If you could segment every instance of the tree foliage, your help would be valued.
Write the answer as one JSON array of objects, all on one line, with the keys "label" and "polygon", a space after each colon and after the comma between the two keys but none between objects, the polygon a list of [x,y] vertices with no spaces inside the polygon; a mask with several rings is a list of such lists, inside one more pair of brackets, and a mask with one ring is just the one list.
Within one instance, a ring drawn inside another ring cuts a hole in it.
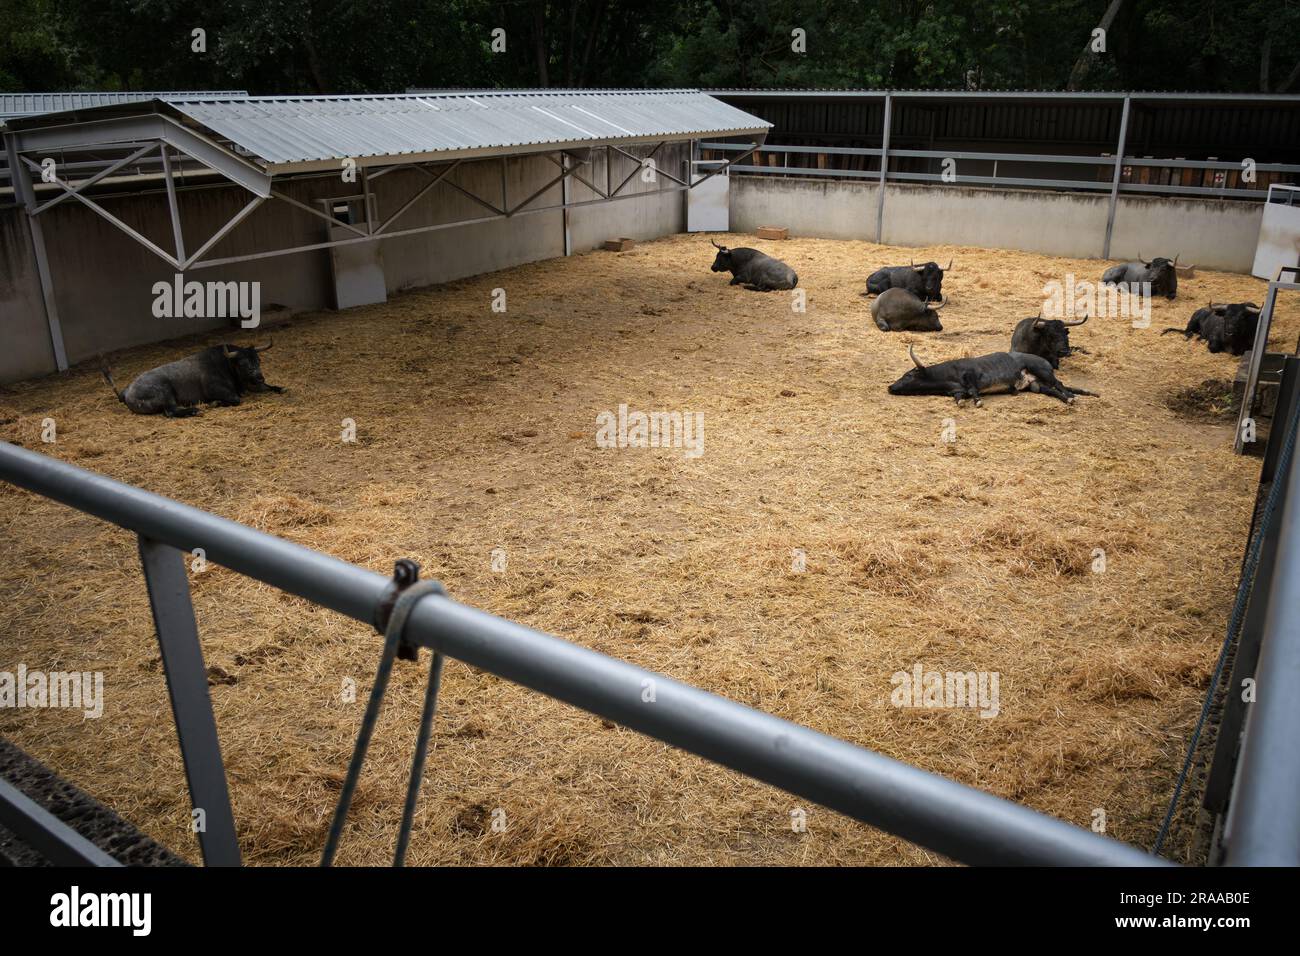
[{"label": "tree foliage", "polygon": [[[197,5],[187,0],[0,0],[0,88],[12,90],[245,88],[257,93],[392,92],[410,87],[659,86],[970,88],[1064,89],[1072,79],[1082,89],[1300,91],[1300,0],[909,0],[574,0],[235,0]],[[1104,52],[1091,53],[1092,32],[1110,11]],[[206,49],[192,50],[194,29],[205,30]],[[496,30],[504,31],[505,51],[492,48]],[[805,49],[795,50],[795,30],[803,31]]]}]

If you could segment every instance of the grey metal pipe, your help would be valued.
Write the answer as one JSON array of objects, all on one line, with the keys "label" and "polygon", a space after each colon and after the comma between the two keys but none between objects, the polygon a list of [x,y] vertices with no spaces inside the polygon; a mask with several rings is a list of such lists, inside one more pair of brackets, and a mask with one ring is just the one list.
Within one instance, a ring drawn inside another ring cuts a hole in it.
[{"label": "grey metal pipe", "polygon": [[[1225,831],[1227,866],[1300,866],[1300,763],[1295,736],[1300,725],[1300,697],[1294,690],[1300,675],[1300,619],[1295,612],[1300,605],[1300,465],[1292,460],[1287,471],[1285,504],[1278,531],[1278,547],[1268,588],[1268,606],[1257,668],[1257,698],[1250,706]],[[1229,693],[1240,693],[1242,689],[1229,687]],[[1266,584],[1257,580],[1256,588]]]},{"label": "grey metal pipe", "polygon": [[[433,594],[415,604],[404,635],[407,639],[574,705],[905,838],[959,861],[975,864],[1022,864],[1143,866],[1168,864],[1138,849],[986,793],[657,674]],[[205,547],[208,559],[369,624],[390,583],[382,576],[238,524],[31,451],[0,442],[0,475],[16,484],[178,548]]]}]

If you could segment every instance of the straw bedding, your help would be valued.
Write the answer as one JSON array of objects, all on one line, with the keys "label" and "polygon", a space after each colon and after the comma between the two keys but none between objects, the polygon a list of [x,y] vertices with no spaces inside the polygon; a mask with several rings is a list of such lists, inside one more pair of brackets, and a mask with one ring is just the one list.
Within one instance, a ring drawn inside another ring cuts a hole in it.
[{"label": "straw bedding", "polygon": [[[812,238],[773,243],[733,236],[785,258],[799,273],[808,311],[792,312],[788,293],[748,293],[707,270],[714,252],[702,237],[675,236],[620,254],[597,252],[403,293],[384,305],[293,318],[263,358],[267,380],[289,389],[183,421],[129,415],[92,367],[0,390],[0,437],[386,573],[396,557],[413,557],[461,600],[1086,826],[1103,810],[1108,834],[1144,845],[1152,840],[1221,640],[1249,518],[1259,462],[1232,455],[1230,421],[1175,411],[1187,387],[1232,378],[1234,360],[1159,332],[1207,301],[1262,300],[1262,282],[1204,271],[1155,306],[1151,329],[1097,317],[1071,337],[1091,352],[1063,362],[1062,380],[1101,393],[1069,407],[1041,395],[990,396],[978,410],[940,398],[891,398],[884,388],[907,368],[909,341],[927,362],[1007,348],[1013,322],[1037,311],[1045,281],[1100,275],[1103,263],[976,248],[904,249]],[[411,864],[910,864],[942,862],[933,854],[469,667],[450,661],[409,858]],[[0,484],[2,669],[103,670],[107,701],[98,721],[68,711],[0,710],[0,731],[175,850],[197,860],[183,776],[133,538],[125,531]],[[316,862],[380,649],[368,628],[216,567],[190,575],[245,858],[255,865]],[[384,863],[392,853],[426,667],[399,665],[339,856],[342,863]],[[942,334],[884,334],[871,325],[863,278],[879,264],[955,256]],[[925,671],[997,671],[1000,713],[891,707],[891,675],[921,662]],[[619,407],[705,413],[704,451],[597,448],[595,416]],[[215,336],[112,355],[117,381],[221,338]],[[1292,347],[1299,324],[1294,300],[1281,303],[1273,348]],[[56,419],[58,443],[39,441],[43,418]],[[508,312],[491,311],[493,288],[507,290]],[[340,441],[344,418],[356,421],[357,442]],[[807,810],[807,832],[791,828],[793,809]],[[491,569],[495,548],[505,549],[506,570]]]}]

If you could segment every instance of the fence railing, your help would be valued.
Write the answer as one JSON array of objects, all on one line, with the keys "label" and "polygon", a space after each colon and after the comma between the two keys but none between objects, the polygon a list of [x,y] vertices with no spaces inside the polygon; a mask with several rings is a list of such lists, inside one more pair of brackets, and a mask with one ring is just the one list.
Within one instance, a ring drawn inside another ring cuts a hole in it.
[{"label": "fence railing", "polygon": [[[1140,849],[816,731],[433,593],[415,602],[405,621],[404,639],[575,706],[903,838],[963,863],[995,864],[1152,866],[1168,863]],[[399,588],[393,579],[214,515],[17,446],[0,442],[0,479],[136,532],[193,806],[205,809],[208,828],[198,836],[206,864],[238,864],[239,852],[183,557],[195,548],[204,548],[206,559],[383,631]],[[0,822],[28,831],[42,824],[0,803]]]},{"label": "fence railing", "polygon": [[[962,185],[1112,192],[1116,158],[1109,154],[1089,156],[889,148],[886,182],[941,182]],[[1125,156],[1119,169],[1118,192],[1128,194],[1196,195],[1259,201],[1266,200],[1269,184],[1300,182],[1300,165],[1261,163],[1250,166],[1249,176],[1241,163]],[[880,157],[886,150],[875,148],[779,145],[764,145],[748,163],[732,166],[733,172],[783,176],[881,180]],[[699,146],[704,151],[723,153],[737,149],[733,144],[706,141]],[[1063,175],[1081,168],[1092,175]]]}]

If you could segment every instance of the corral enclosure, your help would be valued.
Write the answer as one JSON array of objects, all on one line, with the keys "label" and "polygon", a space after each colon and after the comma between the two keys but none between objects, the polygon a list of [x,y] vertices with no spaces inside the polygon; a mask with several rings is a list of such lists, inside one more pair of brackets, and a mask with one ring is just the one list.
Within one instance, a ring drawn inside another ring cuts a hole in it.
[{"label": "corral enclosure", "polygon": [[[1067,406],[1037,395],[990,396],[978,410],[940,398],[891,398],[884,388],[909,367],[909,342],[926,362],[1006,348],[1014,321],[1036,312],[1047,281],[1100,275],[1102,262],[951,246],[910,249],[814,238],[772,243],[732,236],[783,257],[798,271],[808,311],[792,312],[790,295],[747,293],[708,271],[713,251],[703,237],[673,236],[618,254],[591,252],[405,293],[383,305],[294,318],[263,358],[267,379],[290,390],[182,421],[130,416],[91,367],[0,391],[0,436],[386,573],[396,557],[414,557],[458,599],[1087,826],[1102,808],[1109,836],[1149,845],[1163,811],[1225,627],[1259,465],[1231,454],[1231,426],[1175,412],[1183,388],[1233,377],[1236,360],[1159,332],[1207,301],[1262,301],[1262,281],[1199,270],[1173,302],[1155,301],[1150,329],[1097,317],[1072,335],[1089,352],[1063,362],[1062,380],[1102,394]],[[448,663],[409,863],[935,863],[928,852],[454,661]],[[77,711],[3,711],[0,731],[167,844],[197,860],[185,783],[132,535],[8,485],[0,486],[0,597],[8,611],[7,648],[30,668],[104,671],[105,716],[85,721]],[[307,865],[317,861],[381,644],[357,624],[216,567],[190,575],[245,860]],[[399,665],[344,839],[341,863],[385,863],[395,835],[425,676],[424,666]],[[886,336],[872,327],[862,281],[880,263],[955,256],[942,334]],[[919,664],[927,671],[998,672],[999,713],[891,707],[891,676]],[[596,417],[620,408],[704,413],[704,450],[597,448]],[[115,354],[118,383],[217,336]],[[1272,334],[1289,345],[1300,328],[1294,298],[1281,295]],[[57,443],[41,443],[43,419],[57,422]],[[495,288],[507,290],[507,312],[491,311]],[[343,419],[356,422],[358,442],[342,442]],[[790,827],[798,808],[808,811],[806,834]]]}]

